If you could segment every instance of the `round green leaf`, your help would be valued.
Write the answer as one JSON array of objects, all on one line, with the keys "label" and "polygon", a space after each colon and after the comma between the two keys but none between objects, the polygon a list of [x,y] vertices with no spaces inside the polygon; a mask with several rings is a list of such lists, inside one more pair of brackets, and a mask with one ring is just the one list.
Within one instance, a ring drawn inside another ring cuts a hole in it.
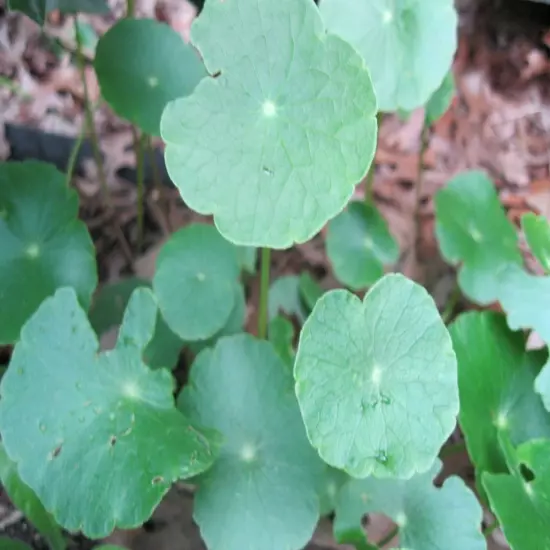
[{"label": "round green leaf", "polygon": [[238,284],[238,279],[240,270],[235,247],[223,238],[212,225],[202,224],[194,224],[185,227],[173,234],[162,248],[158,256],[153,285],[163,317],[173,331],[186,341],[205,340],[213,336],[226,325],[235,304],[235,288]]},{"label": "round green leaf", "polygon": [[450,337],[432,299],[424,289],[401,275],[387,275],[372,287],[362,302],[354,295],[344,290],[331,291],[320,299],[302,329],[294,370],[298,400],[309,438],[325,462],[358,478],[369,475],[407,478],[430,467],[441,447],[455,427],[459,405],[456,361]]},{"label": "round green leaf", "polygon": [[433,124],[443,116],[448,109],[455,93],[455,80],[452,71],[448,71],[439,87],[432,95],[426,104],[425,109],[425,125],[429,126]]},{"label": "round green leaf", "polygon": [[0,344],[8,344],[16,341],[23,325],[45,298],[53,294],[58,287],[69,286],[74,288],[82,305],[87,308],[97,281],[97,276],[94,247],[84,223],[77,219],[78,209],[78,197],[76,192],[66,186],[64,175],[48,164],[33,161],[0,163]]},{"label": "round green leaf", "polygon": [[529,213],[522,216],[521,223],[528,244],[531,251],[540,263],[546,272],[550,272],[550,225],[547,219],[543,216],[538,216],[533,213]]},{"label": "round green leaf", "polygon": [[243,334],[220,339],[215,348],[202,351],[191,368],[189,385],[184,388],[178,399],[178,406],[193,420],[213,427],[223,435],[224,441],[219,457],[212,468],[198,479],[198,492],[195,498],[194,517],[210,550],[244,550],[261,546],[262,550],[297,550],[305,546],[312,534],[319,516],[318,485],[323,466],[307,440],[292,387],[292,376],[269,343]]},{"label": "round green leaf", "polygon": [[[34,526],[44,538],[47,542],[51,550],[65,550],[66,543],[59,527],[31,489],[21,481],[17,472],[16,464],[10,460],[6,453],[2,444],[0,442],[0,478],[2,486],[13,505],[17,507]],[[0,549],[4,547],[0,543]]]},{"label": "round green leaf", "polygon": [[384,273],[384,266],[396,262],[399,256],[399,248],[389,231],[386,221],[373,205],[366,205],[360,202],[352,202],[347,209],[329,223],[326,244],[328,256],[338,280],[352,289],[359,290],[374,284]]},{"label": "round green leaf", "polygon": [[89,538],[103,538],[116,527],[131,528],[140,525],[147,519],[175,480],[200,474],[212,464],[218,439],[217,433],[197,429],[174,407],[172,375],[164,369],[152,371],[141,360],[142,352],[153,334],[158,308],[149,289],[136,289],[130,300],[119,334],[117,346],[113,351],[99,354],[97,339],[72,289],[64,288],[46,300],[23,328],[20,342],[16,345],[10,365],[0,384],[0,431],[8,456],[16,462],[21,480],[29,486],[61,525],[70,531],[81,530]]},{"label": "round green leaf", "polygon": [[454,476],[447,479],[441,488],[436,488],[432,481],[441,468],[441,461],[437,460],[429,471],[415,476],[409,480],[384,480],[373,478],[348,481],[340,491],[336,508],[335,533],[338,539],[354,525],[360,526],[362,516],[367,513],[382,513],[393,519],[399,527],[400,544],[404,547],[421,550],[486,550],[486,541],[481,532],[482,510],[476,498],[460,478]]},{"label": "round green leaf", "polygon": [[305,242],[318,232],[328,220],[341,211],[368,170],[373,158],[376,140],[376,101],[369,75],[363,61],[350,45],[338,38],[325,33],[317,8],[311,0],[233,0],[229,2],[208,1],[192,29],[192,41],[198,47],[213,78],[203,79],[190,97],[177,100],[166,107],[161,123],[161,134],[166,143],[166,160],[168,171],[186,203],[200,214],[212,214],[221,233],[235,244],[286,248],[297,242]]},{"label": "round green leaf", "polygon": [[452,325],[450,331],[458,363],[459,396],[461,406],[459,420],[466,442],[469,455],[475,465],[478,476],[484,471],[495,473],[507,472],[507,466],[498,441],[499,433],[506,432],[515,446],[536,437],[550,437],[550,417],[544,408],[540,398],[533,389],[534,381],[546,359],[546,352],[527,352],[525,338],[522,333],[510,331],[503,316],[492,312],[471,312],[460,316]]},{"label": "round green leaf", "polygon": [[185,43],[180,35],[168,25],[151,19],[123,19],[110,28],[98,42],[94,64],[103,97],[120,117],[127,119],[138,126],[147,134],[159,135],[161,115],[166,105],[172,100],[191,94],[199,81],[207,74],[205,68],[198,55],[191,46]]},{"label": "round green leaf", "polygon": [[[504,534],[512,550],[539,550],[545,548],[550,548],[550,531],[548,527],[548,519],[550,515],[550,463],[548,459],[550,455],[550,440],[533,440],[523,444],[515,452],[516,468],[512,475],[483,473],[483,482],[490,501],[491,507],[498,519]],[[534,479],[526,479],[522,477],[519,464],[524,465],[531,473]]]},{"label": "round green leaf", "polygon": [[299,323],[303,323],[307,316],[307,312],[302,301],[300,291],[300,281],[299,276],[289,275],[280,277],[274,281],[269,290],[268,297],[268,313],[270,321],[281,313],[290,317],[294,316]]},{"label": "round green leaf", "polygon": [[489,304],[499,298],[499,284],[498,275],[502,267],[512,264],[522,265],[522,258],[517,245],[517,235],[514,226],[508,219],[501,205],[493,183],[482,171],[470,171],[459,174],[435,195],[436,223],[436,234],[442,254],[447,261],[454,264],[461,263],[458,279],[461,288],[468,297],[481,304]]},{"label": "round green leaf", "polygon": [[[148,281],[137,278],[130,278],[121,281],[103,286],[94,297],[89,314],[90,322],[97,335],[101,337],[104,333],[121,324],[125,310],[131,295],[136,288],[144,287],[148,289],[151,285]],[[166,368],[171,369],[175,367],[184,344],[182,340],[169,328],[159,312],[157,318],[153,338],[147,345],[143,355],[144,362],[153,368]]]},{"label": "round green leaf", "polygon": [[371,75],[381,111],[412,110],[426,103],[441,83],[451,64],[457,45],[457,16],[452,0],[321,0],[320,9],[329,31],[350,42],[364,58]]}]

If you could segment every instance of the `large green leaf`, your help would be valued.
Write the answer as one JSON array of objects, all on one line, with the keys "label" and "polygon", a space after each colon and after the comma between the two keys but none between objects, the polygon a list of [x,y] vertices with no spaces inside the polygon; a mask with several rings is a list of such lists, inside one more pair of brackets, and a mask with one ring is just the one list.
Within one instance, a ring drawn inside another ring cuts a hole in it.
[{"label": "large green leaf", "polygon": [[34,492],[25,484],[21,480],[17,472],[17,468],[15,463],[11,461],[5,452],[3,445],[0,442],[0,478],[3,488],[9,497],[13,505],[17,507],[34,526],[45,539],[52,550],[65,550],[66,543],[59,527],[48,512],[46,511]]},{"label": "large green leaf", "polygon": [[525,338],[522,333],[510,331],[503,316],[492,312],[472,312],[460,316],[453,324],[450,330],[458,362],[460,405],[460,424],[465,437],[469,455],[475,465],[478,475],[485,471],[496,473],[507,472],[507,466],[498,441],[499,434],[505,431],[516,445],[537,437],[550,437],[550,416],[544,408],[540,398],[533,389],[534,381],[546,359],[546,352],[527,352]]},{"label": "large green leaf", "polygon": [[369,75],[363,61],[349,44],[326,33],[316,6],[311,0],[235,0],[224,2],[209,0],[192,28],[192,40],[201,52],[208,70],[215,77],[202,80],[192,96],[170,103],[165,110],[161,123],[161,134],[166,143],[166,165],[185,202],[194,210],[203,214],[213,214],[216,224],[224,236],[237,244],[283,248],[308,240],[344,207],[371,164],[376,142],[376,101]]},{"label": "large green leaf", "polygon": [[439,87],[432,95],[426,104],[425,109],[425,125],[430,126],[443,116],[448,109],[455,93],[455,82],[454,75],[450,69],[445,76]]},{"label": "large green leaf", "polygon": [[319,515],[318,485],[324,466],[308,443],[292,386],[292,376],[269,343],[243,334],[221,339],[214,349],[203,350],[191,368],[190,381],[178,398],[178,406],[193,420],[213,427],[223,435],[224,441],[219,458],[211,469],[198,479],[199,490],[195,498],[194,517],[210,550],[248,550],[260,547],[264,550],[301,549],[312,535]]},{"label": "large green leaf", "polygon": [[[513,452],[507,451],[513,475],[483,473],[483,483],[488,494],[491,506],[498,519],[504,534],[512,550],[540,550],[550,548],[550,531],[548,527],[548,519],[550,515],[550,463],[548,459],[550,455],[550,440],[533,440],[523,444]],[[526,472],[526,477],[521,475]]]},{"label": "large green leaf", "polygon": [[106,0],[7,0],[8,9],[22,12],[42,26],[48,13],[55,10],[59,10],[63,13],[77,13],[79,12],[104,14],[109,12],[109,7]]},{"label": "large green leaf", "polygon": [[183,339],[188,341],[205,340],[213,336],[225,326],[235,305],[235,288],[238,284],[240,269],[237,257],[236,248],[222,237],[214,226],[205,224],[194,224],[184,227],[172,235],[162,248],[158,256],[153,285],[164,318],[171,329]]},{"label": "large green leaf", "polygon": [[385,514],[394,520],[399,527],[400,544],[415,550],[486,550],[486,542],[481,532],[482,510],[476,498],[459,477],[448,478],[441,488],[436,488],[432,481],[441,468],[441,461],[437,460],[428,472],[417,475],[406,481],[369,478],[362,480],[349,480],[341,490],[336,505],[335,535],[340,540],[353,526],[361,526],[361,519],[364,514],[376,512]]},{"label": "large green leaf", "polygon": [[451,64],[457,43],[457,17],[452,0],[321,0],[320,9],[329,31],[335,33],[351,43],[363,56],[371,74],[381,111],[411,110],[425,104],[441,83]]},{"label": "large green leaf", "polygon": [[70,286],[74,288],[82,305],[88,307],[92,293],[97,283],[97,276],[94,247],[84,223],[78,220],[78,197],[76,192],[66,186],[65,177],[52,166],[44,163],[29,161],[24,163],[12,162],[0,163],[0,344],[10,344],[18,339],[21,328],[25,322],[44,300],[62,286]]},{"label": "large green leaf", "polygon": [[141,361],[141,354],[153,334],[157,316],[157,306],[149,289],[136,289],[130,300],[119,335],[117,346],[113,351],[99,354],[97,338],[72,289],[62,288],[44,302],[23,328],[20,342],[16,345],[10,365],[0,384],[0,431],[7,454],[16,462],[21,480],[29,486],[61,525],[71,531],[80,530],[90,538],[102,538],[116,527],[129,528],[139,525],[147,519],[175,480],[199,474],[212,465],[218,440],[217,434],[196,429],[174,406],[172,375],[164,369],[152,371]]},{"label": "large green leaf", "polygon": [[340,214],[329,223],[326,243],[328,256],[338,280],[347,286],[355,290],[363,289],[375,283],[384,273],[384,266],[396,262],[399,256],[399,247],[389,231],[386,221],[373,205],[366,205],[361,202],[353,202],[348,206],[347,210]]},{"label": "large green leaf", "polygon": [[538,216],[533,213],[529,213],[522,216],[521,221],[522,227],[528,244],[531,251],[540,263],[546,272],[550,272],[550,225],[547,219],[543,216]]},{"label": "large green leaf", "polygon": [[117,114],[140,127],[145,133],[160,135],[160,121],[163,110],[168,103],[177,98],[186,96],[193,92],[199,81],[208,74],[198,55],[191,46],[185,43],[180,35],[168,25],[151,19],[124,19],[112,26],[98,42],[94,64],[103,96]]},{"label": "large green leaf", "polygon": [[515,228],[507,218],[492,182],[482,171],[469,171],[457,175],[442,189],[435,195],[436,221],[436,233],[443,256],[451,263],[462,264],[458,277],[460,287],[469,298],[482,304],[488,304],[499,298],[499,280],[498,275],[503,266],[511,264],[522,265],[522,258],[517,245],[517,236]]},{"label": "large green leaf", "polygon": [[[96,333],[100,337],[109,330],[120,325],[123,319],[123,315],[131,295],[136,288],[143,287],[147,288],[151,286],[148,281],[134,277],[114,283],[103,286],[95,296],[89,314],[90,322]],[[153,368],[167,368],[171,369],[175,367],[184,344],[182,340],[168,328],[159,311],[153,337],[144,350],[143,358],[145,363]]]},{"label": "large green leaf", "polygon": [[450,337],[432,299],[423,288],[398,274],[386,276],[370,289],[362,303],[355,295],[343,290],[330,291],[320,299],[302,329],[295,366],[296,392],[310,441],[327,463],[357,477],[375,476],[408,478],[429,468],[455,426],[459,407],[456,362]]}]

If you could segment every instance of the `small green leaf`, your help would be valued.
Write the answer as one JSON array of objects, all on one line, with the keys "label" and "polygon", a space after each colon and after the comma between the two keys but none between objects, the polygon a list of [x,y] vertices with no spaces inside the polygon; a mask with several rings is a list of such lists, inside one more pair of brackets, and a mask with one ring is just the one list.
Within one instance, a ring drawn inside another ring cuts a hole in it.
[{"label": "small green leaf", "polygon": [[[538,550],[550,548],[550,531],[548,527],[548,519],[550,515],[550,463],[547,459],[550,455],[550,440],[531,440],[518,447],[515,452],[517,464],[517,468],[512,475],[483,473],[483,483],[489,497],[491,507],[498,519],[506,539],[513,550]],[[521,470],[529,472],[529,477],[525,478],[521,476]]]},{"label": "small green leaf", "polygon": [[441,468],[441,462],[437,459],[430,470],[405,481],[397,480],[368,478],[363,480],[351,480],[341,489],[337,503],[334,530],[338,539],[355,525],[360,527],[362,516],[367,513],[384,513],[399,525],[400,544],[406,547],[422,550],[486,550],[486,542],[481,532],[482,510],[476,498],[460,478],[454,476],[447,479],[441,488],[436,488],[432,481]]},{"label": "small green leaf", "polygon": [[20,341],[15,347],[10,365],[0,384],[0,431],[8,456],[17,463],[20,477],[29,486],[61,525],[70,531],[81,530],[89,538],[103,538],[116,527],[131,528],[141,524],[147,519],[175,480],[199,474],[211,466],[219,439],[215,432],[196,429],[174,406],[172,376],[165,369],[153,371],[140,361],[143,349],[153,334],[158,309],[151,291],[142,288],[135,291],[131,298],[120,330],[118,343],[114,351],[98,354],[97,339],[72,289],[64,288],[46,300],[23,328]]},{"label": "small green leaf", "polygon": [[257,252],[257,248],[253,247],[245,246],[237,246],[237,252],[238,260],[242,270],[251,275],[255,274],[256,272]]},{"label": "small green leaf", "polygon": [[533,213],[527,213],[521,217],[522,228],[525,234],[526,239],[530,249],[533,254],[537,259],[546,272],[550,272],[550,225],[547,219],[543,216],[538,216]]},{"label": "small green leaf", "polygon": [[425,111],[425,125],[429,127],[442,117],[448,109],[455,94],[455,82],[454,75],[450,69],[445,76],[439,87],[432,95],[426,104]]},{"label": "small green leaf", "polygon": [[381,0],[321,0],[320,9],[329,31],[350,42],[364,58],[372,77],[381,112],[393,112],[399,109],[410,111],[425,104],[438,87],[451,65],[457,44],[457,16],[452,0],[415,0],[411,1]]},{"label": "small green leaf", "polygon": [[299,277],[291,275],[280,277],[274,281],[269,290],[268,299],[268,311],[269,319],[271,320],[281,313],[290,317],[294,316],[301,325],[307,317],[307,312],[301,299],[300,290],[300,282]]},{"label": "small green leaf", "polygon": [[309,438],[323,460],[355,477],[375,476],[408,478],[429,469],[441,447],[455,427],[459,407],[456,362],[450,337],[433,301],[424,288],[398,274],[386,276],[370,289],[363,302],[346,290],[329,291],[318,302],[302,330],[295,366],[296,392]]},{"label": "small green leaf", "polygon": [[[100,337],[109,330],[120,325],[127,305],[131,295],[136,288],[142,287],[147,288],[151,286],[149,281],[137,278],[131,278],[103,286],[95,296],[93,300],[89,315],[90,322],[96,333]],[[146,347],[143,356],[144,362],[153,368],[166,368],[171,369],[175,367],[184,344],[182,340],[169,328],[159,312],[158,314],[153,338]]]},{"label": "small green leaf", "polygon": [[509,331],[504,316],[491,312],[471,312],[460,316],[451,326],[450,331],[458,363],[459,394],[461,407],[459,421],[466,440],[469,455],[475,465],[478,476],[485,471],[496,473],[507,472],[507,466],[498,441],[499,433],[506,432],[515,446],[535,437],[550,437],[550,418],[533,388],[534,381],[546,358],[546,352],[527,352],[523,333]]},{"label": "small green leaf", "polygon": [[447,261],[454,264],[461,263],[458,279],[461,289],[471,299],[482,304],[488,304],[499,298],[499,284],[498,275],[501,268],[511,264],[522,265],[522,258],[517,245],[517,235],[514,226],[508,219],[501,205],[493,183],[482,171],[469,171],[457,175],[442,189],[435,196],[436,220],[436,234],[442,254]]},{"label": "small green leaf", "polygon": [[212,214],[221,233],[235,244],[281,248],[308,240],[345,206],[372,163],[376,140],[376,102],[369,74],[362,59],[348,43],[326,33],[316,6],[311,0],[233,0],[229,2],[208,1],[192,28],[192,40],[201,52],[209,73],[215,77],[203,79],[191,96],[171,102],[165,109],[161,123],[161,133],[166,145],[166,161],[169,172],[187,205],[201,214]]},{"label": "small green leaf", "polygon": [[324,290],[311,276],[308,272],[301,272],[299,279],[299,292],[302,299],[307,308],[311,311],[320,297],[324,294]]},{"label": "small green leaf", "polygon": [[110,28],[98,42],[94,64],[103,97],[118,115],[139,126],[145,133],[159,135],[161,115],[166,105],[172,100],[191,94],[201,79],[207,75],[206,70],[198,55],[191,46],[185,43],[180,35],[168,25],[151,19],[123,19]]},{"label": "small green leaf", "polygon": [[63,13],[89,13],[104,14],[110,12],[109,7],[105,0],[7,0],[8,9],[22,12],[32,19],[40,25],[44,24],[48,13],[55,10],[59,10]]},{"label": "small green leaf", "polygon": [[214,226],[205,224],[194,224],[185,227],[174,233],[162,248],[158,256],[153,286],[163,316],[171,329],[185,341],[206,340],[213,336],[225,326],[235,305],[235,288],[238,284],[238,279],[240,270],[235,247],[221,236]]},{"label": "small green leaf", "polygon": [[331,513],[335,510],[338,496],[341,488],[350,478],[345,472],[325,465],[319,493],[321,515],[324,516]]},{"label": "small green leaf", "polygon": [[358,202],[352,202],[348,208],[329,223],[326,243],[328,256],[338,280],[353,290],[359,290],[372,285],[384,274],[384,266],[396,262],[399,256],[399,247],[390,233],[386,221],[374,206]]},{"label": "small green leaf", "polygon": [[268,332],[268,337],[278,355],[287,366],[292,369],[294,363],[295,353],[293,345],[294,335],[294,328],[292,322],[282,316],[278,315],[269,321]]},{"label": "small green leaf", "polygon": [[22,326],[43,301],[60,287],[69,286],[74,288],[82,305],[87,308],[97,281],[97,274],[94,247],[84,223],[77,219],[78,211],[78,197],[76,192],[66,186],[64,175],[48,164],[34,161],[22,162],[7,162],[0,165],[0,344],[9,344],[17,341]]},{"label": "small green leaf", "polygon": [[194,516],[209,550],[240,550],[257,547],[260,541],[263,550],[297,550],[305,546],[312,534],[319,516],[318,485],[323,465],[307,441],[293,389],[291,373],[282,363],[270,343],[243,334],[221,339],[213,350],[204,350],[196,359],[191,369],[189,385],[184,388],[178,399],[179,408],[193,420],[213,427],[223,435],[224,442],[218,459],[210,470],[198,479],[198,492],[195,498]]},{"label": "small green leaf", "polygon": [[66,544],[60,529],[51,516],[46,510],[33,491],[25,484],[21,480],[17,472],[17,468],[15,463],[11,461],[5,452],[3,445],[0,442],[0,479],[3,487],[10,499],[13,505],[18,508],[46,540],[51,550],[65,550]]},{"label": "small green leaf", "polygon": [[18,540],[0,536],[0,550],[32,550],[30,546]]}]

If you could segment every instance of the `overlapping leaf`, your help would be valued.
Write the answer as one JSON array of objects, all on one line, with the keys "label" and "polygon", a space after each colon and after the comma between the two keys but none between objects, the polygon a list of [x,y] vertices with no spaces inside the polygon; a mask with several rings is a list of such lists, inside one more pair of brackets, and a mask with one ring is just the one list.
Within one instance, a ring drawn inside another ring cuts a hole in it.
[{"label": "overlapping leaf", "polygon": [[425,125],[430,126],[443,116],[448,109],[455,93],[455,80],[452,71],[448,71],[439,87],[432,95],[426,104],[425,109]]},{"label": "overlapping leaf", "polygon": [[304,304],[310,312],[311,311],[320,297],[324,294],[323,288],[313,278],[308,272],[302,272],[299,277],[299,292]]},{"label": "overlapping leaf", "polygon": [[400,543],[405,547],[422,550],[486,550],[485,540],[481,532],[482,510],[477,500],[459,477],[448,478],[440,489],[435,488],[432,481],[442,467],[438,459],[435,463],[427,473],[417,475],[406,481],[369,478],[362,480],[349,480],[340,491],[336,508],[335,533],[337,538],[341,540],[355,526],[360,527],[363,514],[376,512],[386,514],[398,524]]},{"label": "overlapping leaf", "polygon": [[469,171],[457,175],[442,189],[435,195],[436,219],[436,233],[441,251],[446,260],[454,264],[461,264],[458,278],[461,289],[469,298],[482,304],[487,304],[500,298],[498,274],[506,267],[522,264],[522,258],[517,245],[517,236],[515,228],[507,218],[493,184],[484,173],[477,171]]},{"label": "overlapping leaf", "polygon": [[324,467],[307,440],[292,387],[292,376],[270,344],[244,334],[221,339],[214,349],[203,350],[191,368],[189,385],[185,387],[178,399],[178,405],[192,420],[213,427],[223,435],[224,441],[219,458],[211,469],[198,479],[199,489],[195,499],[194,517],[210,550],[242,550],[257,549],[259,544],[263,550],[298,549],[303,547],[311,537],[319,515],[318,485]]},{"label": "overlapping leaf", "polygon": [[286,248],[297,242],[306,242],[344,207],[371,164],[376,140],[376,102],[369,74],[362,59],[350,45],[335,36],[326,34],[316,6],[309,0],[236,0],[229,2],[208,2],[192,27],[192,41],[202,55],[209,73],[216,78],[204,78],[190,97],[168,104],[161,122],[161,134],[166,143],[167,169],[186,203],[201,214],[213,214],[217,227],[226,238],[237,244]]},{"label": "overlapping leaf", "polygon": [[62,288],[45,301],[24,327],[20,342],[16,345],[10,365],[0,384],[0,430],[7,455],[16,462],[21,480],[29,486],[61,525],[71,531],[81,530],[91,538],[102,538],[116,527],[130,528],[141,524],[147,519],[175,480],[199,474],[212,465],[218,441],[217,433],[196,428],[175,407],[173,396],[173,378],[164,368],[153,372],[141,361],[141,354],[153,335],[158,310],[152,294],[148,289],[136,289],[130,300],[119,335],[117,346],[113,351],[99,354],[97,339],[72,289]]},{"label": "overlapping leaf", "polygon": [[292,322],[280,315],[278,315],[269,321],[268,332],[268,338],[277,353],[283,362],[291,369],[293,368],[295,353],[293,346],[294,334],[294,328]]},{"label": "overlapping leaf", "polygon": [[118,115],[134,123],[147,133],[156,135],[160,134],[160,121],[163,110],[170,101],[191,94],[201,79],[207,75],[206,70],[198,55],[191,46],[185,43],[180,35],[168,25],[151,19],[125,19],[118,22],[107,31],[98,42],[94,64],[103,96]]},{"label": "overlapping leaf", "polygon": [[540,263],[546,272],[550,272],[550,225],[547,219],[543,216],[538,216],[533,213],[529,213],[522,216],[521,223],[528,244],[531,251]]},{"label": "overlapping leaf", "polygon": [[45,22],[47,14],[55,10],[59,10],[63,13],[76,13],[80,12],[104,14],[109,12],[109,7],[106,0],[7,0],[8,9],[22,12],[42,26]]},{"label": "overlapping leaf", "polygon": [[234,308],[240,268],[235,247],[223,238],[212,225],[202,224],[193,224],[185,227],[174,233],[162,248],[158,256],[153,285],[162,314],[168,326],[185,341],[206,340],[213,336],[226,325]]},{"label": "overlapping leaf", "polygon": [[301,297],[300,288],[300,280],[298,276],[290,275],[277,278],[272,284],[269,290],[268,299],[268,315],[271,320],[281,313],[290,317],[294,316],[298,322],[303,323],[307,316],[307,312]]},{"label": "overlapping leaf", "polygon": [[18,339],[21,327],[44,300],[62,286],[70,286],[74,288],[82,305],[87,307],[97,282],[97,277],[94,248],[84,223],[78,220],[78,197],[74,190],[67,188],[64,176],[52,166],[44,163],[29,161],[24,163],[12,162],[0,164],[0,344],[12,343]]},{"label": "overlapping leaf", "polygon": [[328,292],[318,302],[303,328],[294,369],[297,396],[310,441],[328,464],[346,471],[354,477],[364,477],[371,474],[381,477],[392,476],[406,478],[430,468],[440,448],[454,428],[459,407],[456,362],[450,337],[431,298],[423,288],[400,275],[388,275],[371,288],[362,303],[355,295],[343,290]]},{"label": "overlapping leaf", "polygon": [[398,245],[390,233],[386,222],[375,206],[353,201],[346,210],[329,223],[326,243],[328,256],[338,280],[352,289],[357,290],[363,289],[375,283],[384,273],[384,266],[393,263],[398,259],[399,253]]},{"label": "overlapping leaf", "polygon": [[328,30],[348,41],[361,53],[370,71],[381,111],[393,112],[399,109],[409,111],[425,104],[441,83],[451,65],[457,43],[457,17],[452,0],[321,0],[320,9]]}]

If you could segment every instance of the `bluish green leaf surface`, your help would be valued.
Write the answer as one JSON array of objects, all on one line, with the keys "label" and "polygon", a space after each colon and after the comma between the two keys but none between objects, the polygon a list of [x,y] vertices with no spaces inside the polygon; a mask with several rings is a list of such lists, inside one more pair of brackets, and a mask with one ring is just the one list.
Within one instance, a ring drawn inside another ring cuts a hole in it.
[{"label": "bluish green leaf surface", "polygon": [[439,87],[432,95],[426,104],[425,109],[425,125],[429,126],[433,124],[443,116],[448,109],[455,93],[455,82],[454,75],[450,69],[445,76]]},{"label": "bluish green leaf surface", "polygon": [[325,462],[358,478],[368,476],[409,478],[428,469],[455,426],[459,407],[456,360],[450,337],[433,301],[424,288],[400,275],[387,275],[371,288],[362,303],[355,295],[343,290],[328,292],[318,302],[302,329],[294,371],[298,400],[310,440]]},{"label": "bluish green leaf surface", "polygon": [[547,218],[543,216],[538,216],[533,213],[529,213],[522,216],[521,221],[522,226],[528,245],[532,252],[546,272],[550,272],[550,224]]},{"label": "bluish green leaf surface", "polygon": [[238,260],[242,270],[247,273],[251,275],[256,274],[257,248],[253,247],[245,246],[238,246],[237,249],[237,254]]},{"label": "bluish green leaf surface", "polygon": [[189,385],[184,388],[178,399],[178,406],[191,419],[214,428],[223,435],[224,441],[219,457],[212,468],[197,480],[199,488],[195,498],[194,516],[209,550],[257,550],[259,546],[264,550],[297,550],[305,546],[312,534],[319,516],[318,486],[324,466],[307,440],[292,387],[292,376],[269,342],[261,341],[244,334],[220,339],[215,348],[202,351],[191,368]]},{"label": "bluish green leaf surface", "polygon": [[216,225],[225,237],[236,244],[280,248],[307,241],[346,205],[356,186],[366,174],[372,161],[376,142],[376,102],[369,74],[359,54],[346,42],[325,32],[318,10],[311,0],[233,0],[229,2],[208,1],[192,28],[191,41],[199,49],[209,73],[216,77],[203,79],[191,96],[171,102],[165,109],[161,123],[161,133],[166,145],[166,160],[168,171],[186,203],[200,214],[213,214]]},{"label": "bluish green leaf surface", "polygon": [[394,263],[399,258],[399,247],[390,233],[386,222],[374,205],[366,205],[361,202],[352,202],[347,209],[329,223],[326,244],[328,256],[336,276],[342,283],[354,290],[361,290],[373,284],[384,275],[384,266]]},{"label": "bluish green leaf surface", "polygon": [[341,488],[336,507],[335,534],[339,540],[353,525],[360,526],[362,516],[367,513],[382,513],[393,519],[399,527],[400,544],[411,549],[426,550],[486,550],[485,539],[481,532],[482,510],[475,496],[459,477],[452,477],[446,480],[441,488],[436,488],[432,481],[441,468],[441,461],[437,460],[431,469],[427,472],[417,475],[406,481],[369,478],[362,480],[350,480]]},{"label": "bluish green leaf surface", "polygon": [[16,465],[7,455],[2,444],[0,442],[0,478],[3,490],[5,491],[13,505],[24,514],[26,518],[38,531],[47,542],[51,550],[65,550],[66,544],[60,528],[46,510],[33,491],[25,484],[21,480],[18,474]]},{"label": "bluish green leaf surface", "polygon": [[130,528],[143,524],[175,480],[194,476],[211,467],[220,437],[214,432],[196,428],[174,407],[172,375],[164,369],[152,371],[141,361],[141,354],[153,334],[158,309],[152,293],[146,289],[136,289],[130,300],[119,335],[117,346],[113,351],[99,354],[97,338],[72,289],[64,288],[43,303],[23,329],[20,342],[16,345],[10,365],[0,384],[0,430],[7,455],[16,462],[21,480],[29,486],[61,525],[71,531],[80,530],[90,538],[103,538],[116,527]]},{"label": "bluish green leaf surface", "polygon": [[280,277],[273,282],[269,290],[268,297],[268,315],[270,320],[274,319],[278,314],[283,313],[290,317],[294,316],[298,322],[303,323],[307,316],[307,312],[302,301],[300,291],[300,280],[298,276],[290,275]]},{"label": "bluish green leaf surface", "polygon": [[284,363],[291,369],[293,368],[295,353],[293,346],[294,334],[294,328],[292,322],[282,316],[279,315],[270,320],[268,327],[268,338],[277,353]]},{"label": "bluish green leaf surface", "polygon": [[184,42],[182,37],[168,25],[151,19],[123,19],[110,28],[99,41],[96,52],[94,64],[103,97],[119,116],[128,120],[140,127],[147,134],[160,135],[160,121],[163,110],[170,101],[191,94],[201,79],[207,75],[206,70],[196,51],[189,45]]},{"label": "bluish green leaf surface", "polygon": [[158,256],[153,286],[163,316],[170,328],[185,341],[206,340],[213,336],[226,325],[235,305],[236,290],[240,270],[235,247],[221,236],[214,226],[205,224],[194,224],[185,227],[174,233],[162,248]]},{"label": "bluish green leaf surface", "polygon": [[60,287],[69,286],[74,288],[82,305],[87,308],[97,281],[97,274],[94,247],[84,223],[77,219],[78,209],[78,196],[74,190],[67,188],[64,175],[48,164],[34,161],[21,162],[8,162],[0,164],[0,344],[8,344],[17,341],[22,326],[43,301]]},{"label": "bluish green leaf surface", "polygon": [[302,272],[299,277],[299,293],[306,307],[311,311],[320,297],[324,294],[325,290],[312,277],[308,272]]},{"label": "bluish green leaf surface", "polygon": [[426,103],[439,86],[451,65],[457,44],[457,15],[452,0],[321,0],[320,9],[329,32],[337,34],[352,44],[363,57],[371,73],[380,110],[386,112],[401,110],[412,110]]},{"label": "bluish green leaf surface", "polygon": [[449,263],[460,264],[458,279],[462,291],[471,299],[481,304],[488,304],[500,298],[499,283],[499,274],[504,266],[522,265],[522,258],[518,248],[516,230],[506,216],[492,182],[482,171],[469,171],[457,175],[442,189],[435,196],[436,220],[436,234],[442,254]]}]

